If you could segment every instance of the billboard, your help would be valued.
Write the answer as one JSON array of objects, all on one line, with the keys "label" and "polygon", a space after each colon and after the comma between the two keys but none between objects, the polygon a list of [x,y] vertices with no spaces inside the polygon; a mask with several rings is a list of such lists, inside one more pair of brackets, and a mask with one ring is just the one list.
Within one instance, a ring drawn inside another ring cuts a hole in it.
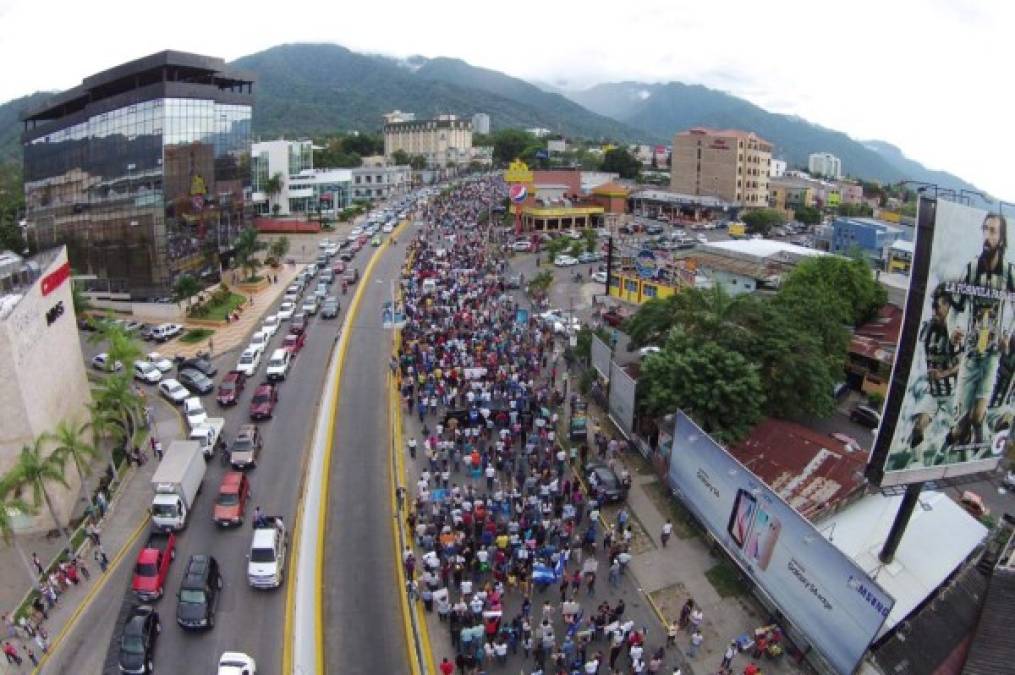
[{"label": "billboard", "polygon": [[617,424],[629,437],[633,431],[636,382],[618,363],[610,361],[610,386],[608,406],[610,415]]},{"label": "billboard", "polygon": [[758,587],[764,591],[778,609],[837,673],[852,673],[894,605],[894,599],[810,523],[682,413],[678,411],[669,466],[669,482],[689,508]]},{"label": "billboard", "polygon": [[900,342],[892,372],[884,416],[875,443],[868,475],[881,485],[901,485],[992,470],[1000,462],[1015,412],[1015,253],[1009,249],[1007,225],[1003,216],[945,200],[921,198],[917,218],[917,234]]},{"label": "billboard", "polygon": [[610,346],[608,345],[597,336],[592,336],[591,353],[591,358],[592,364],[595,369],[604,380],[608,380],[610,376],[611,350]]}]

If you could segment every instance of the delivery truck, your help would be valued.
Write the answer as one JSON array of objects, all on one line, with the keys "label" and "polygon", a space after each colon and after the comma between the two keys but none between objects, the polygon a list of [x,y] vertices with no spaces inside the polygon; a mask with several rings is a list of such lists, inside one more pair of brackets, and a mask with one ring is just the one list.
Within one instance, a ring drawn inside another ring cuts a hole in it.
[{"label": "delivery truck", "polygon": [[184,528],[205,475],[206,465],[199,441],[178,441],[171,443],[152,478],[152,484],[154,495],[151,508],[153,529],[165,531],[170,530],[180,530]]}]

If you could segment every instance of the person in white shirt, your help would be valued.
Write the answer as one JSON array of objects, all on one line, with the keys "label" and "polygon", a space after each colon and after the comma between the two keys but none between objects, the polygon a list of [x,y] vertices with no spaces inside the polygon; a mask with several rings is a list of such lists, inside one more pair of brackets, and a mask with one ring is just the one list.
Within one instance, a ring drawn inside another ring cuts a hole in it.
[{"label": "person in white shirt", "polygon": [[673,528],[671,520],[667,518],[667,520],[662,527],[661,538],[662,547],[666,547],[668,541],[672,533],[672,528]]}]

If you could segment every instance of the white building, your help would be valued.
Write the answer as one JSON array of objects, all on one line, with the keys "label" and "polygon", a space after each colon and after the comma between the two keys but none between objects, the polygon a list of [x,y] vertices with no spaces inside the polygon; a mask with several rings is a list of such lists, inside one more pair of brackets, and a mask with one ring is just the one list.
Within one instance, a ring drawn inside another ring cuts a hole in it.
[{"label": "white building", "polygon": [[473,131],[471,121],[460,119],[455,115],[443,114],[434,119],[393,122],[386,122],[383,129],[385,158],[390,159],[399,149],[411,157],[419,155],[425,158],[429,168],[445,168],[451,165],[463,165],[470,161]]},{"label": "white building", "polygon": [[352,179],[351,194],[353,199],[368,199],[372,200],[387,199],[393,196],[404,194],[410,189],[412,180],[411,166],[406,165],[388,166],[359,167],[351,170]]},{"label": "white building", "polygon": [[699,246],[691,257],[696,259],[699,273],[709,279],[712,284],[720,285],[731,295],[752,292],[760,288],[774,289],[780,285],[782,276],[803,259],[826,254],[816,250],[780,241],[764,239],[748,239],[713,242]]},{"label": "white building", "polygon": [[549,154],[560,154],[566,152],[566,140],[562,139],[555,140],[547,140],[547,150]]},{"label": "white building", "polygon": [[477,113],[472,116],[472,132],[486,135],[490,134],[490,116],[485,113]]},{"label": "white building", "polygon": [[[255,212],[262,215],[276,214],[280,216],[317,213],[332,215],[350,205],[351,198],[352,169],[313,169],[313,146],[310,140],[292,141],[281,139],[252,144],[251,155],[253,202]],[[281,188],[277,194],[268,194],[266,187],[268,180],[275,175],[281,176]]]},{"label": "white building", "polygon": [[524,130],[538,138],[541,138],[551,134],[551,130],[545,128],[537,127],[535,128],[528,128]]},{"label": "white building", "polygon": [[809,155],[808,164],[808,171],[813,175],[837,179],[842,178],[842,169],[841,160],[837,157],[829,153],[814,153]]},{"label": "white building", "polygon": [[[65,247],[61,246],[26,259],[9,252],[0,251],[0,371],[5,377],[0,392],[0,477],[16,463],[21,449],[46,432],[52,432],[62,419],[78,427],[88,420],[87,405],[90,401],[90,394],[72,300],[70,270]],[[49,493],[62,524],[67,523],[78,495],[80,477],[69,465],[64,475],[68,488],[51,489]],[[44,503],[36,515],[15,515],[14,526],[17,531],[45,531],[55,527]],[[44,451],[47,455],[54,448],[48,443]],[[30,490],[24,497],[31,503]]]},{"label": "white building", "polygon": [[772,158],[769,169],[769,176],[773,178],[783,177],[785,175],[787,168],[787,163],[785,160],[773,159]]}]

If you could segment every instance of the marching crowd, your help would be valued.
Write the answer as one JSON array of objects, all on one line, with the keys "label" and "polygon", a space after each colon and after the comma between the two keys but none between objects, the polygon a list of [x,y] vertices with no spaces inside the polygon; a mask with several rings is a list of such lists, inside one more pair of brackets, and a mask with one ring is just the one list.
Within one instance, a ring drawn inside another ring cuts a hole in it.
[{"label": "marching crowd", "polygon": [[[586,444],[567,451],[557,441],[557,423],[567,396],[557,385],[558,350],[552,330],[529,317],[505,288],[506,261],[492,242],[494,226],[482,218],[506,193],[503,183],[488,178],[443,195],[427,208],[422,228],[412,242],[402,282],[406,320],[398,355],[392,364],[411,423],[418,431],[407,433],[407,451],[420,470],[406,516],[416,544],[402,553],[409,589],[447,628],[455,653],[440,662],[441,673],[480,673],[524,654],[524,671],[536,675],[583,673],[680,673],[681,659],[672,648],[682,627],[689,633],[687,655],[693,658],[701,644],[701,610],[692,604],[685,625],[673,625],[651,645],[647,627],[635,623],[616,589],[630,559],[631,523],[622,507],[614,523],[600,525],[605,492],[586,486],[572,468],[590,452]],[[603,457],[617,452],[618,444],[599,437],[594,445]],[[604,576],[609,587],[605,593],[596,584]]]}]

